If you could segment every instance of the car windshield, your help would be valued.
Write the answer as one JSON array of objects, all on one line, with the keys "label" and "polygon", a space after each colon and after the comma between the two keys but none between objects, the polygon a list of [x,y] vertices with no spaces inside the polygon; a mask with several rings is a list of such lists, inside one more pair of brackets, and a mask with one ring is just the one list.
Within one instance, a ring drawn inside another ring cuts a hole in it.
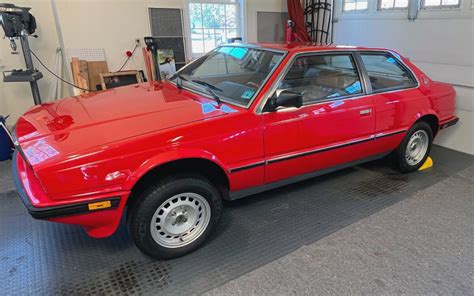
[{"label": "car windshield", "polygon": [[238,105],[248,106],[260,88],[275,67],[276,68],[283,58],[283,53],[269,50],[234,46],[222,46],[214,50],[190,64],[176,75],[176,82],[185,84],[186,86],[200,91],[209,93],[214,97],[230,103],[234,103]]}]

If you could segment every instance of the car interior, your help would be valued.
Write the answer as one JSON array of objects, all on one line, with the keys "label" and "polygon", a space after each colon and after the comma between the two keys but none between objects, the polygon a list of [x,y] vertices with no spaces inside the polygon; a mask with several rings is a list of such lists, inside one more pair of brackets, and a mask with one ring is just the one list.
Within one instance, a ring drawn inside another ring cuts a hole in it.
[{"label": "car interior", "polygon": [[368,73],[373,91],[379,91],[397,88],[405,88],[414,86],[416,84],[411,75],[404,69],[399,64],[395,59],[388,54],[383,53],[381,54],[362,54],[361,56]]},{"label": "car interior", "polygon": [[328,98],[333,98],[360,93],[361,87],[359,76],[353,64],[352,59],[349,55],[343,55],[325,56],[320,55],[314,56],[303,57],[296,60],[290,69],[285,78],[279,85],[279,89],[284,90],[289,90],[303,94],[303,103],[307,103]]},{"label": "car interior", "polygon": [[203,63],[190,71],[183,71],[183,74],[191,75],[193,79],[201,80],[214,85],[219,94],[225,97],[243,104],[247,104],[282,57],[283,54],[260,50],[251,50],[244,48],[232,47],[230,50],[223,46],[222,49],[208,56]]}]

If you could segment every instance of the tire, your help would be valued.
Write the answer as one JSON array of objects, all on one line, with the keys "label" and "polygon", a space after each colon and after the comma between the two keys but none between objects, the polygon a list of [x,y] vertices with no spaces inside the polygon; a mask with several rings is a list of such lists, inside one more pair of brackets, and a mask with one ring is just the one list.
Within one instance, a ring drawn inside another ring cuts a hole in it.
[{"label": "tire", "polygon": [[127,223],[130,235],[138,248],[145,254],[155,258],[165,260],[179,257],[190,253],[198,248],[204,243],[220,220],[222,209],[222,200],[216,188],[205,178],[198,176],[174,176],[161,180],[157,185],[146,190],[129,208],[127,214]]},{"label": "tire", "polygon": [[394,154],[395,158],[395,167],[403,173],[409,173],[418,170],[426,160],[430,153],[433,140],[433,132],[429,124],[421,120],[413,125],[397,149]]}]

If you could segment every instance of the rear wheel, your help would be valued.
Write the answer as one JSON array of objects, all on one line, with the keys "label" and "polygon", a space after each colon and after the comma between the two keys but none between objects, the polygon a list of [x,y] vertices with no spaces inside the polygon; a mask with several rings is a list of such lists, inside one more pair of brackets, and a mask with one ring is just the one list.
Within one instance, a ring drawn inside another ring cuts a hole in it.
[{"label": "rear wheel", "polygon": [[147,255],[160,259],[169,259],[178,257],[194,251],[206,240],[219,220],[222,209],[222,201],[216,188],[207,180],[199,176],[178,176],[163,180],[156,186],[143,193],[131,206],[129,210],[127,220],[129,231],[137,247]]},{"label": "rear wheel", "polygon": [[406,173],[412,172],[418,170],[426,160],[430,153],[433,139],[433,131],[428,123],[422,121],[416,123],[408,132],[405,138],[395,152],[395,163],[397,167],[401,172]]}]

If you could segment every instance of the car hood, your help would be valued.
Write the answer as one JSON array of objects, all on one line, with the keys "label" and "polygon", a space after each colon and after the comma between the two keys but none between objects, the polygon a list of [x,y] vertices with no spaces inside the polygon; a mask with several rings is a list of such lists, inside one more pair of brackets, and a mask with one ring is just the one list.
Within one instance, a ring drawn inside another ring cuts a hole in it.
[{"label": "car hood", "polygon": [[180,91],[172,84],[168,82],[160,83],[155,82],[128,86],[67,98],[33,107],[18,120],[15,130],[16,142],[21,148],[31,165],[37,166],[59,157],[66,157],[94,147],[106,145],[129,138],[147,134],[225,115],[230,113],[239,112],[240,108],[224,104],[218,106],[214,101],[184,90]]}]

